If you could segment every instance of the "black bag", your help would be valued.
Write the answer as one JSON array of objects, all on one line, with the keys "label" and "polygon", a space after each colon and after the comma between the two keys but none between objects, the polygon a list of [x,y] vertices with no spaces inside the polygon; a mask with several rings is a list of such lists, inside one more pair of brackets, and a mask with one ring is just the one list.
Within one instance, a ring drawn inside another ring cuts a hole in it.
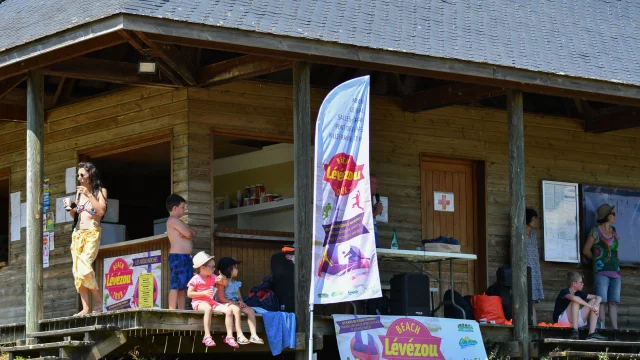
[{"label": "black bag", "polygon": [[252,307],[260,307],[268,311],[279,311],[280,309],[279,303],[275,293],[271,290],[272,286],[272,281],[270,276],[266,276],[260,284],[255,286],[250,290],[249,295],[244,298],[244,302],[248,305]]},{"label": "black bag", "polygon": [[444,316],[447,318],[474,320],[474,313],[469,296],[463,297],[461,294],[454,290],[454,300],[456,305],[461,307],[464,311],[464,315],[457,307],[450,303],[451,299],[451,290],[447,290],[444,295],[443,299],[445,303],[444,308]]},{"label": "black bag", "polygon": [[271,256],[271,269],[273,284],[272,288],[278,300],[279,304],[284,306],[284,311],[289,312],[295,312],[295,267],[293,261],[294,252],[279,252]]}]

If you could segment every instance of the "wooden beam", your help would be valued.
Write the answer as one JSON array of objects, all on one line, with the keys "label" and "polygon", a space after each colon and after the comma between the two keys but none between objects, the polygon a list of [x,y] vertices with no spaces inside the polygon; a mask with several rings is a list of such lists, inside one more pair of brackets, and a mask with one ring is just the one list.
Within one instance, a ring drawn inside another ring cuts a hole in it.
[{"label": "wooden beam", "polygon": [[57,104],[60,98],[60,96],[64,88],[65,82],[66,82],[66,78],[65,77],[61,77],[60,81],[58,84],[58,86],[54,95],[54,97],[52,100],[51,107],[55,107]]},{"label": "wooden beam", "polygon": [[27,122],[27,111],[25,106],[16,105],[10,104],[0,104],[0,121]]},{"label": "wooden beam", "polygon": [[173,45],[169,44],[156,43],[148,39],[146,35],[142,32],[136,32],[136,34],[153,52],[156,56],[160,58],[178,74],[182,77],[187,84],[191,86],[196,86],[197,82],[196,77],[198,73],[198,70],[185,55]]},{"label": "wooden beam", "polygon": [[30,57],[18,62],[14,62],[4,65],[0,62],[0,80],[5,79],[32,69],[36,69],[44,67],[98,50],[117,45],[126,42],[118,33],[110,33],[105,35],[78,42],[64,47],[60,47],[43,54]]},{"label": "wooden beam", "polygon": [[234,59],[223,61],[206,66],[202,70],[199,81],[199,86],[206,86],[217,85],[243,79],[251,78],[291,68],[292,64],[291,60],[251,55],[238,57]]},{"label": "wooden beam", "polygon": [[523,101],[522,92],[517,90],[507,90],[508,129],[509,165],[510,194],[511,202],[510,215],[511,237],[511,265],[513,273],[512,283],[513,289],[513,309],[514,341],[518,342],[522,352],[522,359],[529,359],[528,316],[527,263],[521,259],[526,259],[525,220],[525,179],[523,109]]},{"label": "wooden beam", "polygon": [[[296,240],[295,287],[295,312],[298,331],[303,332],[308,336],[312,333],[310,327],[310,308],[309,301],[310,291],[312,254],[313,248],[313,236],[312,232],[313,226],[313,177],[311,153],[310,74],[310,64],[303,62],[297,62],[293,64],[294,153],[294,188],[295,208],[294,229]],[[295,354],[297,360],[308,359],[312,349],[307,348]]]},{"label": "wooden beam", "polygon": [[83,358],[87,360],[96,360],[101,359],[119,347],[127,342],[127,338],[124,332],[120,331],[116,331],[109,334],[106,338],[99,342],[90,349],[88,353]]},{"label": "wooden beam", "polygon": [[551,73],[544,73],[504,66],[446,58],[410,54],[307,39],[281,36],[271,34],[179,22],[180,26],[162,19],[124,15],[124,28],[147,33],[147,37],[156,42],[171,43],[204,48],[240,52],[257,55],[286,57],[290,59],[390,72],[498,87],[517,89],[528,92],[573,98],[579,98],[615,104],[635,106],[640,98],[640,86],[628,85]]},{"label": "wooden beam", "polygon": [[0,99],[1,99],[8,93],[23,81],[26,79],[26,73],[23,73],[0,81]]},{"label": "wooden beam", "polygon": [[44,129],[44,72],[40,70],[32,70],[27,74],[27,163],[26,175],[27,179],[26,192],[27,224],[26,233],[26,292],[26,333],[34,333],[40,331],[38,322],[42,319],[43,313],[42,293],[43,285],[43,247],[42,243],[43,233],[43,204],[42,196],[44,169],[44,143],[43,139]]},{"label": "wooden beam", "polygon": [[586,133],[601,133],[632,128],[640,127],[640,108],[628,108],[627,110],[609,114],[598,113],[596,116],[585,118],[584,128]]},{"label": "wooden beam", "polygon": [[403,110],[410,112],[419,112],[448,106],[465,104],[473,101],[495,97],[504,95],[504,89],[496,87],[465,83],[456,83],[422,91],[403,97]]},{"label": "wooden beam", "polygon": [[142,75],[137,72],[138,65],[133,63],[113,61],[84,57],[79,57],[49,66],[45,70],[46,75],[100,81],[138,86],[163,87],[176,87],[173,83],[163,79],[159,79],[158,75]]},{"label": "wooden beam", "polygon": [[[129,31],[121,30],[120,29],[119,33],[122,37],[128,41],[130,45],[136,49],[141,55],[146,55],[150,50],[146,44],[134,33]],[[161,59],[155,59],[161,72],[171,80],[175,85],[180,86],[180,87],[185,85],[180,75],[174,72],[172,68]]]}]

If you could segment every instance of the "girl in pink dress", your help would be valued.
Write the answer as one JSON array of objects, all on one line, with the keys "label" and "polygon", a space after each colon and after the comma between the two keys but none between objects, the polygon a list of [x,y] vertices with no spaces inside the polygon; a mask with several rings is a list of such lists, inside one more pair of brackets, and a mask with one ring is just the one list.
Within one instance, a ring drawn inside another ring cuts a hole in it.
[{"label": "girl in pink dress", "polygon": [[215,290],[215,276],[213,276],[215,265],[213,257],[202,251],[195,255],[193,259],[193,266],[197,272],[189,282],[187,296],[192,298],[192,308],[197,311],[204,311],[204,333],[203,344],[208,347],[212,347],[216,345],[211,336],[210,327],[212,313],[214,310],[225,314],[225,324],[227,335],[224,342],[235,349],[239,347],[233,336],[233,320],[234,312],[239,313],[239,308],[232,304],[220,304],[214,300]]}]

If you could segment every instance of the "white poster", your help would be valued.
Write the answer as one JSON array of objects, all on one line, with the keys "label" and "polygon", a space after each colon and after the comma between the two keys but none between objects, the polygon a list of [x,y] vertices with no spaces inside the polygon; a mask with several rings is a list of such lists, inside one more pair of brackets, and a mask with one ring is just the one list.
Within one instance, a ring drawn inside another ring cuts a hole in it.
[{"label": "white poster", "polygon": [[49,245],[49,233],[45,232],[43,234],[43,268],[48,268],[49,266],[49,254],[50,250]]},{"label": "white poster", "polygon": [[448,212],[454,212],[454,193],[448,192],[442,192],[434,191],[434,203],[433,201],[435,211]]},{"label": "white poster", "polygon": [[21,193],[19,192],[15,192],[10,194],[10,233],[11,241],[16,241],[20,240],[20,234],[21,212],[21,205],[20,201]]},{"label": "white poster", "polygon": [[76,169],[77,168],[73,167],[71,168],[67,168],[65,171],[65,190],[66,194],[75,193],[77,189],[76,182]]},{"label": "white poster", "polygon": [[336,336],[341,360],[358,359],[375,359],[398,360],[418,359],[463,360],[488,360],[478,323],[474,321],[442,318],[420,317],[382,316],[333,315]]},{"label": "white poster", "polygon": [[161,300],[162,260],[161,250],[153,251],[104,259],[103,297],[104,303],[104,311],[118,310],[131,308],[148,307],[161,308]]},{"label": "white poster", "polygon": [[310,299],[312,303],[332,303],[380,297],[381,291],[375,243],[369,173],[369,75],[345,82],[331,91],[322,103],[317,120],[315,137],[314,214],[312,280]]},{"label": "white poster", "polygon": [[56,208],[55,206],[57,216],[55,216],[55,219],[56,223],[62,223],[69,222],[73,221],[73,219],[69,213],[69,212],[65,210],[64,205],[64,197],[61,197],[56,199]]},{"label": "white poster", "polygon": [[382,205],[383,209],[381,214],[376,217],[376,221],[379,223],[388,223],[388,197],[386,197],[380,196],[380,202]]},{"label": "white poster", "polygon": [[49,232],[49,250],[51,251],[55,249],[54,244],[54,240],[55,234],[52,230],[52,232]]},{"label": "white poster", "polygon": [[549,181],[542,181],[543,195],[543,217],[542,215],[544,235],[544,255],[545,261],[579,263],[580,251],[578,201],[578,183],[569,183]]},{"label": "white poster", "polygon": [[26,227],[27,219],[27,212],[26,203],[21,203],[20,212],[20,226],[21,228],[25,228]]}]

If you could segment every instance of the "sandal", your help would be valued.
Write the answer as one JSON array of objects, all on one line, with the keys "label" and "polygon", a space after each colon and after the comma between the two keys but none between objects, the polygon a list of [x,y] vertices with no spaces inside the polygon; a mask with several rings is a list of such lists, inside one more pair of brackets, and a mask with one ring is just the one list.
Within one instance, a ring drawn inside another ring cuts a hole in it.
[{"label": "sandal", "polygon": [[235,349],[239,348],[239,346],[238,344],[233,337],[234,336],[227,336],[224,341],[226,344],[234,348]]},{"label": "sandal", "polygon": [[249,340],[249,342],[256,344],[264,344],[264,342],[260,337],[256,336],[251,336]]},{"label": "sandal", "polygon": [[250,341],[244,336],[239,336],[237,340],[237,343],[240,345],[245,345],[250,344]]},{"label": "sandal", "polygon": [[215,347],[216,345],[216,344],[213,340],[211,336],[205,336],[202,341],[205,346],[210,347]]}]

